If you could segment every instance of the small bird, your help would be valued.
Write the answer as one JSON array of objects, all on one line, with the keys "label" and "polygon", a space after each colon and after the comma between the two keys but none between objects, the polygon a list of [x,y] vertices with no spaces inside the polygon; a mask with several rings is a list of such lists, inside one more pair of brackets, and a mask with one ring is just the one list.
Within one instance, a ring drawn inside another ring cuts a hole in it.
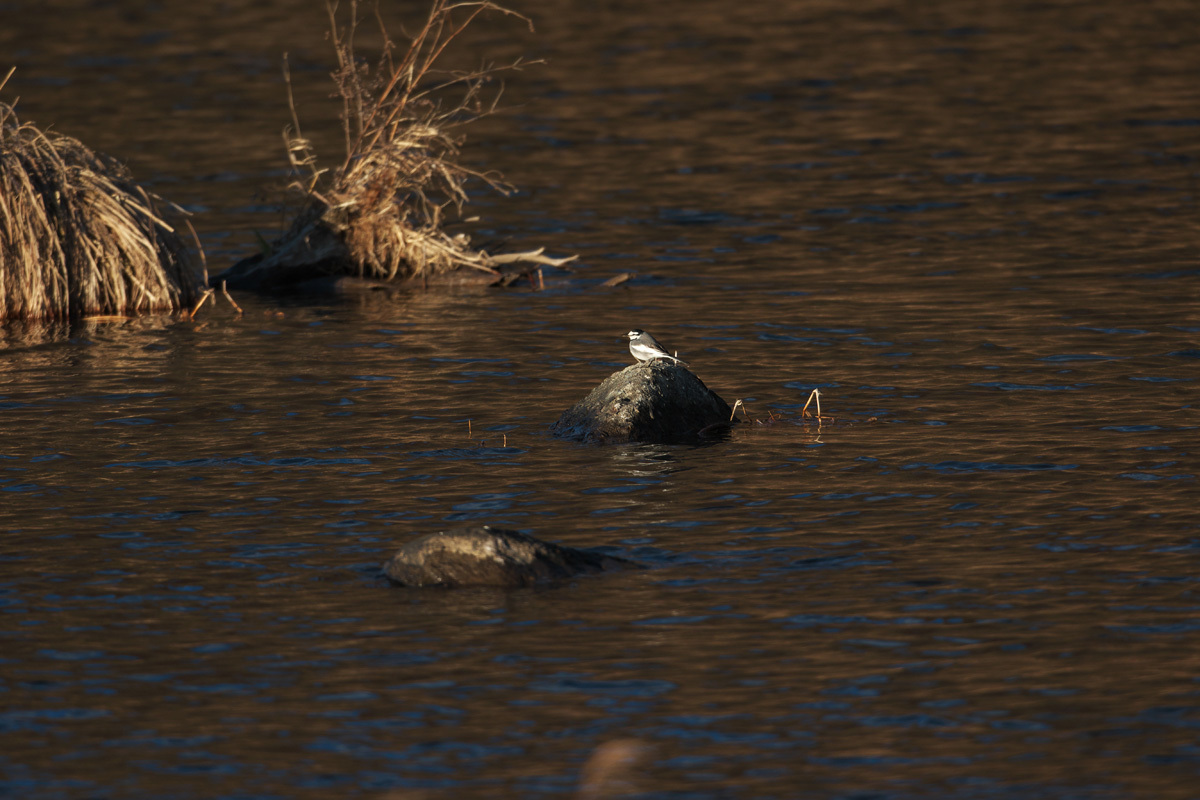
[{"label": "small bird", "polygon": [[633,329],[626,334],[629,339],[629,350],[638,362],[644,362],[659,358],[664,358],[676,363],[684,363],[679,359],[669,354],[666,349],[650,334],[638,329]]}]

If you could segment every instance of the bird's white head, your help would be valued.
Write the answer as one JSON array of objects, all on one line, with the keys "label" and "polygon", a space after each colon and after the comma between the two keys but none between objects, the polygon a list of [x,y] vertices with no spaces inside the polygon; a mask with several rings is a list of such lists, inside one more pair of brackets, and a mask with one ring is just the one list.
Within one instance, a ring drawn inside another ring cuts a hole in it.
[{"label": "bird's white head", "polygon": [[627,332],[627,337],[631,340],[643,334],[643,331],[639,329],[634,329]]}]

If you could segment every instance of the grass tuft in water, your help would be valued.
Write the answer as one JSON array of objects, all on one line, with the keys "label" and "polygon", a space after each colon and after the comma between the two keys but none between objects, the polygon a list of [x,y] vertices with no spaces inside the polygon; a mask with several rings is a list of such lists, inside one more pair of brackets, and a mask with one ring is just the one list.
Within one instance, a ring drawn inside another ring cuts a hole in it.
[{"label": "grass tuft in water", "polygon": [[[341,104],[346,156],[334,170],[319,167],[313,143],[303,135],[288,81],[293,120],[284,133],[288,159],[298,179],[291,186],[303,193],[304,205],[286,232],[264,255],[250,259],[229,273],[231,285],[286,283],[334,274],[380,281],[432,279],[453,272],[474,272],[476,278],[490,282],[500,277],[499,267],[506,264],[559,265],[571,260],[546,257],[542,250],[496,255],[472,247],[466,234],[450,235],[444,230],[448,213],[461,217],[468,197],[464,187],[470,180],[480,180],[503,195],[514,190],[498,173],[473,170],[460,162],[462,126],[494,112],[500,91],[484,92],[500,73],[519,69],[527,64],[522,58],[504,65],[485,64],[471,71],[445,71],[437,65],[446,50],[479,16],[492,13],[529,21],[517,13],[490,2],[454,2],[435,0],[424,24],[401,53],[377,13],[376,20],[385,45],[374,67],[356,54],[355,39],[360,20],[358,2],[348,3],[348,21],[341,23],[337,3],[327,3],[330,34],[338,65],[333,76]],[[276,272],[284,278],[262,278],[264,272]]]},{"label": "grass tuft in water", "polygon": [[20,121],[12,106],[0,102],[0,320],[66,319],[102,315],[126,315],[187,308],[199,292],[194,258],[177,232],[164,220],[159,206],[181,211],[137,184],[123,165],[108,156],[95,153],[77,139]]}]

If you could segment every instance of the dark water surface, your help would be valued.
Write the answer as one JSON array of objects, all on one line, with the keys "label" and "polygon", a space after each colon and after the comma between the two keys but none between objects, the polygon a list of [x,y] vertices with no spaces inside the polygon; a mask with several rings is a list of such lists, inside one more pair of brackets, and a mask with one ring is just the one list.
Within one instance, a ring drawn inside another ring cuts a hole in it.
[{"label": "dark water surface", "polygon": [[[571,797],[594,749],[612,740],[639,740],[642,761],[626,775],[649,798],[1200,798],[1200,464],[1197,157],[1200,153],[1200,16],[1189,2],[1099,3],[545,3],[527,7],[538,33],[495,21],[474,30],[467,53],[547,58],[509,81],[506,112],[471,129],[466,156],[523,187],[513,198],[479,195],[476,238],[582,255],[575,271],[549,271],[547,288],[306,303],[242,299],[244,318],[217,304],[192,323],[165,318],[0,330],[0,796],[28,798]],[[124,159],[160,192],[191,208],[214,267],[228,264],[278,229],[285,106],[278,55],[290,50],[301,107],[316,139],[337,146],[319,4],[190,4],[0,4],[0,54],[20,67],[3,99],[20,94],[22,114]],[[680,351],[711,388],[775,424],[743,426],[715,446],[587,448],[548,437],[557,414],[629,359],[619,334],[643,326]],[[609,546],[654,567],[538,591],[409,592],[385,585],[377,567],[397,545],[423,532],[479,522],[505,525],[575,546]],[[834,425],[800,425],[798,408],[818,385]],[[623,270],[638,276],[615,290],[598,284]]]}]

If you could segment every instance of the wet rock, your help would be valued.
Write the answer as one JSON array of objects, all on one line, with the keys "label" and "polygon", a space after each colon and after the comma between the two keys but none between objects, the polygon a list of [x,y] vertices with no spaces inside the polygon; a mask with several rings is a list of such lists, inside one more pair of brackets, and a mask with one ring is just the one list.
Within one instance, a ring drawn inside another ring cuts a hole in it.
[{"label": "wet rock", "polygon": [[625,567],[636,567],[635,562],[598,552],[555,545],[515,531],[483,526],[439,532],[421,537],[405,544],[382,568],[390,580],[405,586],[450,588],[472,586],[516,588],[565,580],[581,574],[594,573]]},{"label": "wet rock", "polygon": [[559,437],[598,443],[638,442],[649,443],[684,443],[698,441],[723,431],[730,425],[731,410],[728,404],[711,390],[684,365],[660,360],[633,364],[607,378],[580,402],[565,412],[552,427],[552,432]]}]

